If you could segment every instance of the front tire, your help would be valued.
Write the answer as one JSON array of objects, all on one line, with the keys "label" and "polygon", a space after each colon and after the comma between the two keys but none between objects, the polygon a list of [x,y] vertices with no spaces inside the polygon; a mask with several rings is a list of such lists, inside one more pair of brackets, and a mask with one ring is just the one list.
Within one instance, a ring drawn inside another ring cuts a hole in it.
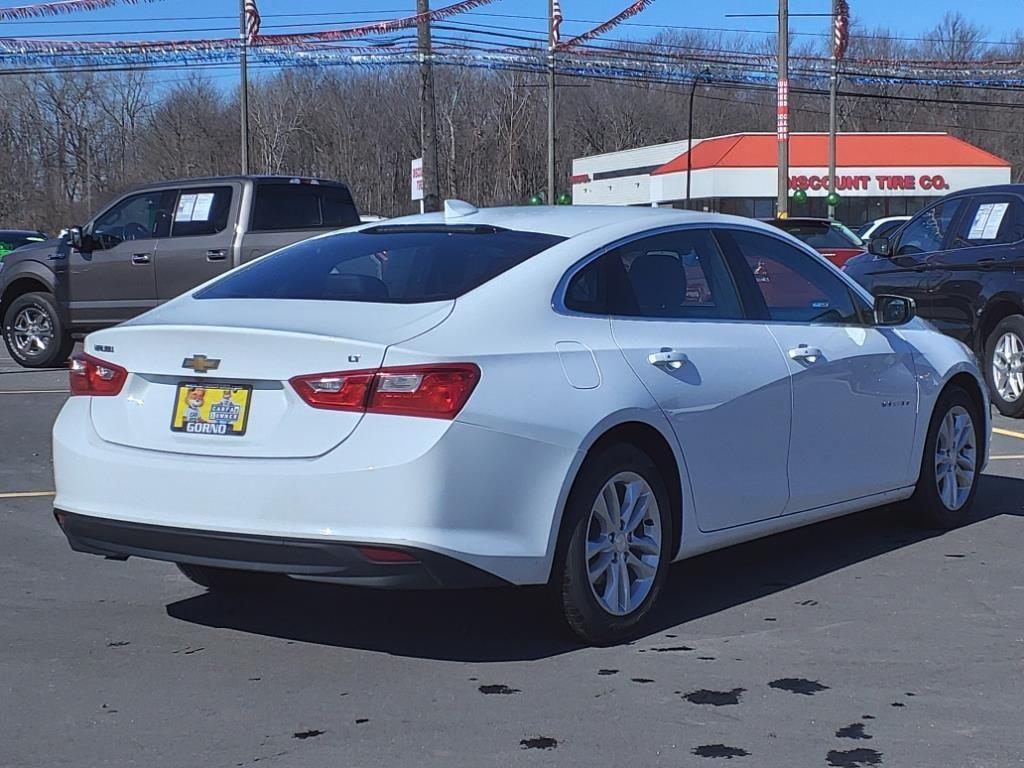
[{"label": "front tire", "polygon": [[192,582],[211,591],[228,592],[242,592],[263,589],[271,589],[281,584],[285,577],[278,574],[220,568],[181,563],[177,563],[178,570]]},{"label": "front tire", "polygon": [[965,390],[957,385],[947,389],[939,398],[928,430],[917,488],[909,503],[918,522],[926,527],[936,529],[949,529],[965,524],[969,519],[977,489],[983,441],[979,426],[983,423],[976,404]]},{"label": "front tire", "polygon": [[74,347],[74,342],[64,327],[53,296],[43,292],[26,293],[15,299],[8,308],[3,319],[3,337],[9,353],[14,360],[25,368],[48,368],[60,366],[66,363]]},{"label": "front tire", "polygon": [[985,373],[989,386],[992,402],[1002,415],[1018,419],[1024,415],[1024,315],[1012,315],[1003,319],[986,339],[984,352],[985,362]]},{"label": "front tire", "polygon": [[672,528],[668,493],[659,471],[648,455],[632,445],[620,444],[611,446],[589,459],[582,468],[567,502],[550,585],[565,621],[578,637],[591,644],[604,645],[626,640],[634,633],[650,611],[663,587],[669,567]]}]

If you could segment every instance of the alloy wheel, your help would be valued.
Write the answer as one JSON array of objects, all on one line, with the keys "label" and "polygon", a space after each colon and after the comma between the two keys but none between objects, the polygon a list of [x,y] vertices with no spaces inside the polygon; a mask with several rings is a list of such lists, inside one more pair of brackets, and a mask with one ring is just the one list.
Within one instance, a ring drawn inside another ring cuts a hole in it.
[{"label": "alloy wheel", "polygon": [[958,405],[949,410],[943,419],[937,434],[934,464],[938,495],[944,506],[951,511],[959,510],[966,502],[974,485],[977,465],[977,452],[975,431],[972,418],[966,409]]},{"label": "alloy wheel", "polygon": [[26,306],[17,313],[12,324],[12,338],[14,347],[19,354],[25,356],[32,356],[42,354],[48,349],[54,338],[53,324],[48,314],[35,306]]},{"label": "alloy wheel", "polygon": [[1024,393],[1024,342],[1015,332],[1007,332],[998,338],[993,350],[992,369],[993,380],[996,391],[1005,402],[1016,402]]},{"label": "alloy wheel", "polygon": [[621,616],[630,614],[642,604],[652,589],[661,560],[662,530],[658,503],[654,492],[646,480],[635,472],[625,471],[614,475],[604,486],[593,503],[588,525],[586,543],[586,563],[591,589],[600,606],[609,614]]}]

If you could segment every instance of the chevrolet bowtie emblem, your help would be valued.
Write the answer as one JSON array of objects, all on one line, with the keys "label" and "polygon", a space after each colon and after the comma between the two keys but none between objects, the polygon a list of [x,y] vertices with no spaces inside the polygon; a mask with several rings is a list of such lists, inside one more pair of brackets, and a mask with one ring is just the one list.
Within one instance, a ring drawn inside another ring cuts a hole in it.
[{"label": "chevrolet bowtie emblem", "polygon": [[220,359],[211,359],[204,355],[195,355],[183,360],[182,367],[190,369],[198,373],[207,373],[208,371],[218,369],[221,361]]}]

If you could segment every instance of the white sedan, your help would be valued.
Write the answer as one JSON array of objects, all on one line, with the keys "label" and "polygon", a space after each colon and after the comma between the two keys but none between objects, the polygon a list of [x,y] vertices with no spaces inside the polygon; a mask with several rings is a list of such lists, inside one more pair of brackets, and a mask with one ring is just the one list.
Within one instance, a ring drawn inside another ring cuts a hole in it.
[{"label": "white sedan", "polygon": [[247,587],[285,576],[398,588],[549,584],[571,629],[589,642],[612,643],[637,632],[662,590],[670,563],[702,552],[903,499],[927,525],[949,527],[967,520],[987,453],[989,422],[986,388],[969,349],[915,319],[910,299],[870,296],[812,250],[775,228],[748,219],[662,209],[543,207],[480,210],[452,200],[443,212],[371,224],[301,242],[240,268],[121,326],[91,334],[70,372],[72,393],[54,425],[55,515],[74,550],[123,559],[132,555],[177,563],[186,576],[211,590]]}]

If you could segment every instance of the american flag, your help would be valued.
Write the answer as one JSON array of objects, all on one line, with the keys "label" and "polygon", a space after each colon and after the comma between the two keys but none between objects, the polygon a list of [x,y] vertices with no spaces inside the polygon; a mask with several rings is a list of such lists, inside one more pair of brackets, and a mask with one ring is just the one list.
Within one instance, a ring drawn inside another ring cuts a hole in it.
[{"label": "american flag", "polygon": [[847,0],[835,0],[834,29],[833,51],[836,60],[840,60],[844,57],[849,41],[849,6]]},{"label": "american flag", "polygon": [[551,24],[552,34],[551,32],[552,41],[552,45],[557,46],[560,41],[560,27],[563,20],[563,16],[559,0],[552,0],[551,14],[552,12]]},{"label": "american flag", "polygon": [[255,0],[245,0],[244,8],[246,39],[250,44],[254,42],[258,35],[260,30],[261,18]]}]

